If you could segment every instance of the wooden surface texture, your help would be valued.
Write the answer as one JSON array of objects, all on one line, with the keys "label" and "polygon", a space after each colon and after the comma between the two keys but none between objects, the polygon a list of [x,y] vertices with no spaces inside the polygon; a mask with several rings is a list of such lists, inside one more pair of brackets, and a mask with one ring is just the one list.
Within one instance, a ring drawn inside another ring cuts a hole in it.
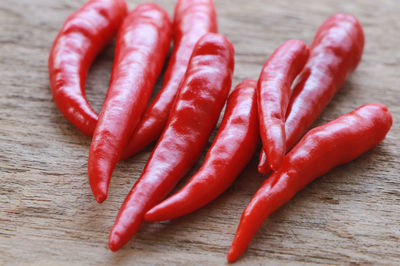
[{"label": "wooden surface texture", "polygon": [[[48,81],[47,59],[52,42],[67,16],[80,7],[85,0],[0,0],[0,264],[34,264],[38,265],[71,264],[105,265],[118,264],[172,264],[223,265],[242,211],[264,179],[256,170],[256,156],[227,192],[203,209],[182,218],[167,222],[143,225],[135,237],[119,252],[113,253],[107,249],[108,234],[123,199],[140,174],[151,151],[151,147],[135,157],[118,164],[113,176],[108,200],[100,205],[93,199],[87,179],[87,159],[90,140],[65,119],[53,102]],[[385,264],[400,265],[400,130],[398,122],[400,118],[400,88],[399,84],[400,56],[400,2],[396,0],[367,1],[311,0],[296,1],[284,0],[216,0],[220,32],[224,34],[234,43],[236,51],[236,64],[233,85],[246,78],[257,78],[262,65],[275,48],[285,40],[300,39],[310,43],[319,25],[334,12],[349,12],[355,14],[363,24],[366,36],[365,50],[361,64],[326,109],[316,124],[324,123],[365,103],[380,102],[388,106],[394,117],[394,124],[386,139],[379,146],[350,163],[334,170],[312,183],[266,221],[237,265],[260,264],[367,264]],[[110,45],[99,55],[90,72],[86,88],[89,102],[99,111],[105,96],[112,66],[114,46]],[[174,0],[156,0],[172,15]],[[129,0],[129,5],[132,9],[139,1]]]}]

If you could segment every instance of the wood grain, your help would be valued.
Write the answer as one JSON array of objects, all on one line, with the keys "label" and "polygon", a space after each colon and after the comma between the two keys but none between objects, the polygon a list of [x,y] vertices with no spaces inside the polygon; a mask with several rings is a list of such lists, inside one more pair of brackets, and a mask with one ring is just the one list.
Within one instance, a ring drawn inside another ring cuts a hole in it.
[{"label": "wood grain", "polygon": [[[90,139],[74,128],[59,112],[52,99],[48,83],[47,58],[52,42],[66,17],[83,4],[84,0],[0,0],[0,264],[34,264],[38,265],[69,264],[109,265],[114,264],[223,264],[242,211],[263,179],[256,171],[256,157],[228,191],[208,206],[188,216],[168,222],[144,225],[134,239],[119,252],[113,253],[107,249],[108,234],[121,203],[141,172],[151,151],[151,147],[141,154],[118,165],[112,179],[108,200],[102,205],[96,204],[87,181],[87,159]],[[256,78],[265,60],[278,45],[288,39],[301,39],[310,43],[318,26],[329,16],[336,12],[351,12],[362,21],[366,36],[365,52],[361,64],[339,93],[329,105],[316,124],[324,123],[365,103],[380,102],[388,106],[394,117],[394,126],[383,143],[358,159],[334,170],[310,185],[267,220],[252,242],[248,250],[237,264],[385,264],[400,265],[400,130],[398,124],[400,117],[400,90],[398,82],[400,62],[399,44],[400,36],[400,2],[396,0],[367,1],[311,0],[296,1],[284,0],[215,0],[218,12],[220,31],[228,36],[235,46],[236,52],[235,84],[246,78]],[[113,47],[111,44],[97,59],[90,73],[86,88],[90,103],[99,111],[105,96],[113,59]],[[174,1],[155,0],[172,14]],[[129,1],[131,9],[140,1]]]}]

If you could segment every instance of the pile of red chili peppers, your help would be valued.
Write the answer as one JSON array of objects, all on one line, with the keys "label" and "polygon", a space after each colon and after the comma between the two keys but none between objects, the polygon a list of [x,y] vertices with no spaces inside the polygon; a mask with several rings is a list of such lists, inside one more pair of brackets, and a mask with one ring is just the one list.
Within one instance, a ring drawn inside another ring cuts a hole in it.
[{"label": "pile of red chili peppers", "polygon": [[[262,68],[258,81],[248,79],[239,83],[229,96],[234,68],[234,46],[226,37],[218,33],[216,13],[213,0],[177,0],[173,22],[164,9],[153,3],[141,4],[129,13],[124,0],[90,0],[67,19],[55,40],[49,58],[49,77],[54,100],[62,113],[80,130],[92,138],[88,163],[89,182],[96,200],[100,203],[106,199],[112,173],[118,161],[134,155],[153,142],[158,141],[143,171],[123,203],[109,237],[109,248],[115,252],[129,241],[145,220],[152,222],[173,219],[197,210],[215,199],[229,187],[255,154],[258,144],[262,144],[258,169],[263,175],[273,171],[256,193],[243,213],[233,242],[227,257],[229,262],[235,262],[246,249],[253,236],[268,216],[288,201],[306,185],[335,167],[350,161],[376,146],[384,139],[392,124],[392,116],[385,105],[367,104],[326,124],[306,132],[360,62],[364,45],[364,34],[361,24],[354,16],[347,14],[336,14],[326,20],[319,28],[310,47],[300,40],[289,40],[275,50]],[[100,114],[96,114],[85,97],[84,87],[89,68],[97,54],[112,40],[116,35],[116,48],[109,89]],[[219,129],[201,167],[181,190],[165,199],[181,178],[187,174],[199,158],[218,120],[226,102],[226,109]],[[155,84],[160,74],[169,51],[172,38],[174,46],[161,89],[152,102],[148,105]]]}]

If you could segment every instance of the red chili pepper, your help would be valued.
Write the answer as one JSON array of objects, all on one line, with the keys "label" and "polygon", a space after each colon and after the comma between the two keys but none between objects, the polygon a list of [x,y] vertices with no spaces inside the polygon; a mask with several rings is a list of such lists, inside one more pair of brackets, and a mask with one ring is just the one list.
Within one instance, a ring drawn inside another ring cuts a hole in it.
[{"label": "red chili pepper", "polygon": [[[335,14],[324,22],[319,29],[310,48],[310,56],[290,99],[285,125],[286,139],[286,149],[289,150],[302,135],[309,128],[332,98],[344,83],[348,76],[356,67],[361,59],[364,43],[364,36],[361,24],[354,16],[346,14]],[[260,158],[258,171],[266,175],[270,170],[266,157],[266,153],[262,152]]]},{"label": "red chili pepper", "polygon": [[90,136],[93,134],[97,121],[97,115],[88,102],[85,95],[84,87],[89,67],[96,56],[112,39],[116,33],[127,12],[127,7],[124,0],[91,0],[67,19],[56,38],[53,44],[50,54],[48,63],[50,83],[54,100],[60,110],[68,120],[84,133]]},{"label": "red chili pepper", "polygon": [[96,200],[100,203],[106,199],[111,175],[123,149],[128,141],[144,112],[153,88],[169,50],[172,26],[167,12],[156,4],[148,3],[140,5],[128,14],[121,27],[117,39],[115,56],[110,85],[93,137],[89,153],[88,170],[90,184]]},{"label": "red chili pepper", "polygon": [[215,7],[212,0],[179,0],[176,5],[174,19],[174,49],[164,77],[163,87],[145,113],[121,156],[122,160],[135,154],[152,142],[157,139],[162,132],[168,119],[168,116],[177,92],[183,80],[194,47],[198,40],[205,34],[209,32],[217,32],[217,23]]},{"label": "red chili pepper", "polygon": [[392,117],[386,106],[379,104],[369,104],[360,107],[352,112],[344,115],[326,124],[310,130],[284,159],[281,168],[270,176],[263,184],[254,196],[243,213],[237,231],[227,258],[230,263],[236,261],[245,250],[255,233],[269,215],[292,198],[295,194],[315,179],[323,175],[336,166],[349,162],[380,143],[384,139],[392,124]]},{"label": "red chili pepper", "polygon": [[258,108],[260,128],[260,133],[263,144],[263,150],[266,152],[270,167],[274,170],[278,169],[286,152],[285,119],[291,92],[291,86],[294,80],[303,68],[307,61],[309,54],[309,50],[307,46],[304,42],[297,40],[289,40],[276,49],[272,55],[265,64],[261,72],[258,82]]},{"label": "red chili pepper", "polygon": [[224,117],[218,132],[201,168],[180,191],[175,194],[154,207],[146,213],[145,220],[154,222],[157,221],[167,220],[187,214],[200,208],[213,200],[226,190],[249,162],[256,149],[259,139],[258,117],[257,112],[256,89],[257,83],[253,80],[245,80],[239,84],[229,97]]},{"label": "red chili pepper", "polygon": [[217,121],[230,89],[234,62],[234,52],[233,45],[223,35],[208,33],[201,38],[196,45],[189,63],[184,82],[179,91],[169,117],[167,125],[148,161],[140,178],[135,184],[122,205],[110,234],[109,246],[112,251],[120,249],[135,233],[143,222],[145,213],[166,196],[180,179],[188,172],[200,155]]}]

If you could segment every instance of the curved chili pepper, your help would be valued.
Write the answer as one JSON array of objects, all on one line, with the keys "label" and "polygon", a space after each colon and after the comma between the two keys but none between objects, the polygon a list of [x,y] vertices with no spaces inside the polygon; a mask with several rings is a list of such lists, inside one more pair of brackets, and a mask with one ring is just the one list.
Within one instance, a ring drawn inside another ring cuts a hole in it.
[{"label": "curved chili pepper", "polygon": [[270,176],[263,184],[256,193],[246,208],[242,215],[237,231],[227,258],[230,263],[236,261],[245,250],[254,235],[267,217],[281,206],[291,199],[295,194],[315,179],[323,175],[333,168],[350,161],[377,145],[384,139],[392,124],[392,117],[386,106],[379,104],[369,104],[360,107],[352,112],[344,115],[326,124],[310,130],[284,159],[281,168]]},{"label": "curved chili pepper", "polygon": [[260,133],[263,144],[263,149],[266,153],[269,162],[269,166],[274,170],[278,169],[286,152],[285,120],[287,107],[289,102],[291,91],[291,86],[294,80],[303,68],[307,61],[309,54],[309,50],[307,46],[304,42],[297,40],[289,40],[277,48],[265,64],[261,72],[258,82],[258,109],[260,128]]},{"label": "curved chili pepper", "polygon": [[[319,29],[310,48],[310,56],[290,99],[285,125],[286,145],[288,151],[302,135],[309,128],[332,98],[344,83],[348,76],[357,67],[362,55],[364,43],[364,35],[362,27],[358,20],[354,16],[347,14],[335,14],[324,22]],[[258,168],[260,173],[267,174],[270,170],[265,153],[262,151]]]},{"label": "curved chili pepper", "polygon": [[172,219],[189,213],[200,208],[213,200],[228,188],[248,163],[256,150],[259,139],[259,134],[257,110],[256,89],[257,83],[253,80],[245,80],[240,83],[230,95],[222,122],[218,132],[201,168],[180,191],[175,194],[154,207],[146,213],[145,220],[153,222]]},{"label": "curved chili pepper", "polygon": [[89,67],[96,56],[112,39],[116,33],[127,12],[127,7],[124,0],[91,0],[67,19],[56,38],[53,44],[50,54],[48,63],[50,84],[54,100],[59,109],[67,119],[73,123],[77,128],[87,135],[91,136],[94,131],[98,117],[96,113],[89,104],[86,98],[84,87],[86,80]]},{"label": "curved chili pepper", "polygon": [[179,0],[176,5],[173,25],[174,31],[174,49],[165,74],[162,88],[150,106],[147,108],[145,113],[121,156],[121,160],[127,158],[135,154],[141,150],[159,137],[163,130],[165,125],[176,94],[183,80],[192,53],[195,45],[200,38],[205,34],[209,32],[217,33],[217,23],[215,7],[212,0]]},{"label": "curved chili pepper", "polygon": [[172,26],[167,12],[156,4],[148,3],[140,5],[128,14],[122,25],[117,38],[115,56],[110,85],[93,137],[89,153],[88,170],[90,185],[96,200],[100,203],[106,199],[111,175],[123,149],[128,141],[144,112],[153,88],[169,50]]},{"label": "curved chili pepper", "polygon": [[196,45],[189,63],[184,82],[179,91],[169,117],[167,125],[148,161],[140,178],[135,184],[122,205],[110,234],[109,241],[109,246],[112,251],[120,249],[135,233],[143,222],[145,213],[166,196],[180,179],[188,172],[200,155],[217,121],[230,89],[234,62],[234,49],[230,41],[220,34],[208,33],[201,38]]}]

